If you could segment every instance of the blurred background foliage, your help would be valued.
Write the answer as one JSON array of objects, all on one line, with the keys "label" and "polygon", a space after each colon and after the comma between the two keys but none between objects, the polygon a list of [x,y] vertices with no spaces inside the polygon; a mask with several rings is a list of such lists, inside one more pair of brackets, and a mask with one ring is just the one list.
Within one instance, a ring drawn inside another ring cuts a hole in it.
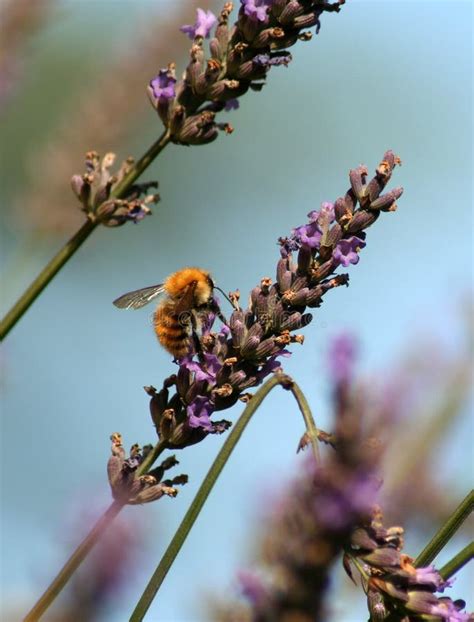
[{"label": "blurred background foliage", "polygon": [[[159,180],[162,199],[153,216],[138,225],[94,232],[10,334],[2,349],[2,549],[3,619],[20,619],[90,525],[89,518],[71,522],[71,516],[96,516],[110,499],[105,475],[110,433],[118,429],[128,444],[154,442],[143,385],[155,384],[174,370],[167,354],[156,346],[150,323],[150,310],[122,314],[110,304],[122,292],[159,282],[170,272],[189,264],[208,268],[225,291],[239,288],[244,295],[264,276],[272,276],[278,255],[276,239],[304,221],[307,212],[348,189],[348,169],[364,162],[371,172],[389,147],[404,161],[391,183],[406,188],[397,212],[379,220],[370,231],[359,265],[350,267],[351,286],[330,293],[285,368],[304,389],[320,427],[330,428],[331,416],[325,357],[330,338],[342,330],[352,331],[361,343],[360,375],[387,391],[387,397],[404,415],[391,432],[385,492],[387,521],[403,523],[408,532],[406,551],[416,554],[439,523],[460,502],[472,477],[472,424],[468,419],[471,346],[472,230],[472,6],[470,2],[369,2],[353,0],[338,14],[323,15],[321,33],[309,43],[295,45],[289,68],[274,68],[263,91],[242,97],[240,109],[226,115],[236,131],[208,146],[188,148],[170,145],[143,177]],[[72,174],[83,171],[83,155],[89,149],[139,157],[162,130],[145,94],[146,82],[171,60],[184,69],[189,42],[177,27],[194,21],[195,0],[3,0],[0,6],[1,249],[3,314],[83,219],[68,184]],[[290,396],[274,392],[246,432],[146,619],[174,622],[207,620],[202,595],[226,593],[237,570],[250,556],[263,505],[289,478],[301,460],[294,454],[303,427]],[[122,514],[136,525],[142,550],[112,598],[103,602],[97,620],[125,621],[223,440],[215,436],[177,456],[191,480],[175,500],[166,499],[151,507],[129,508]],[[364,597],[341,578],[334,620],[364,620]],[[454,597],[468,597],[469,569],[456,581]],[[467,542],[464,531],[440,561],[440,565]],[[75,593],[64,594],[64,612]]]}]

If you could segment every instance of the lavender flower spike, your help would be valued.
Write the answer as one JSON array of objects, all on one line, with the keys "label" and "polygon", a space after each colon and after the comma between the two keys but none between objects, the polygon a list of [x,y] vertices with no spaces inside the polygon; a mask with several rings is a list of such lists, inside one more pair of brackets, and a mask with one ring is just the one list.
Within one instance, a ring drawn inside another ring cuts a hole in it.
[{"label": "lavender flower spike", "polygon": [[[380,210],[370,212],[370,202],[366,201],[357,208],[357,200],[351,189],[334,203],[323,203],[320,210],[309,212],[309,223],[294,229],[290,238],[280,238],[281,256],[276,267],[276,280],[266,277],[251,291],[249,307],[245,309],[240,307],[238,293],[230,294],[234,310],[229,319],[218,331],[212,328],[216,318],[214,311],[203,310],[199,332],[189,344],[189,351],[177,361],[179,367],[176,375],[167,379],[161,391],[150,388],[152,417],[160,439],[166,441],[170,448],[180,448],[199,442],[209,434],[220,434],[231,425],[228,421],[212,421],[214,412],[228,409],[239,400],[248,400],[248,390],[259,385],[271,374],[281,368],[281,359],[291,354],[286,347],[293,343],[303,344],[304,336],[296,333],[312,321],[312,315],[305,308],[319,308],[327,291],[348,283],[348,274],[334,274],[339,266],[357,263],[359,250],[365,246],[365,228],[380,216]],[[384,167],[370,183],[382,190],[390,178],[392,170],[399,161],[392,152],[385,152]],[[337,375],[350,378],[351,351],[340,349]],[[352,483],[361,498],[372,491],[365,486],[364,479],[355,478]],[[175,387],[175,393],[170,395],[170,387]],[[336,498],[332,506],[339,506]]]},{"label": "lavender flower spike", "polygon": [[209,38],[211,29],[217,24],[217,18],[210,10],[204,11],[203,9],[197,8],[197,15],[195,25],[184,25],[180,27],[180,31],[188,35],[190,39],[194,39],[198,37]]}]

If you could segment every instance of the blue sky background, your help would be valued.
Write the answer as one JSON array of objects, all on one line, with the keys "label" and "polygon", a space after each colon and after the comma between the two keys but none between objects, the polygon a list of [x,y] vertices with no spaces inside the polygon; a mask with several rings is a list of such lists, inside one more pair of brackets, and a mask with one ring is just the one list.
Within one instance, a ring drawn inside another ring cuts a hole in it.
[{"label": "blue sky background", "polygon": [[[185,264],[206,267],[225,290],[240,289],[244,295],[264,276],[273,276],[278,255],[276,239],[304,222],[307,212],[347,191],[349,169],[365,162],[371,173],[388,147],[404,161],[394,174],[390,185],[405,187],[397,213],[383,215],[369,232],[359,265],[350,267],[351,286],[330,292],[305,333],[306,342],[284,366],[303,388],[322,428],[330,427],[328,379],[325,373],[325,357],[330,337],[347,328],[361,339],[363,373],[387,374],[402,352],[422,346],[425,333],[455,355],[465,347],[461,324],[462,307],[472,288],[472,8],[471,2],[368,2],[353,0],[338,14],[323,15],[321,33],[310,42],[292,47],[293,61],[288,68],[274,68],[262,93],[249,93],[229,118],[236,131],[203,148],[169,146],[144,176],[159,179],[162,199],[153,216],[137,226],[96,230],[10,334],[2,349],[2,577],[4,606],[26,611],[72,549],[61,532],[73,508],[105,507],[110,499],[105,474],[110,432],[121,431],[127,445],[154,441],[143,385],[155,384],[174,371],[168,355],[157,346],[150,324],[151,308],[129,314],[115,309],[110,302],[123,292],[158,282]],[[68,236],[45,238],[25,253],[27,234],[8,216],[9,204],[27,185],[23,164],[27,155],[47,144],[59,106],[65,111],[88,85],[80,76],[106,70],[106,60],[116,47],[139,45],[139,38],[127,35],[147,19],[160,37],[160,12],[173,10],[170,1],[79,1],[61,2],[44,28],[32,40],[22,85],[3,115],[2,254],[4,261],[2,308],[6,310]],[[207,615],[200,605],[204,593],[225,594],[238,567],[244,566],[267,492],[281,488],[301,461],[294,452],[303,427],[289,394],[273,393],[243,436],[146,619],[164,622],[204,622]],[[125,511],[131,516],[141,513],[149,539],[139,568],[130,578],[128,588],[106,619],[115,622],[125,621],[224,439],[215,436],[181,453],[179,471],[189,473],[191,481],[175,499]],[[461,499],[472,477],[472,426],[464,419],[449,432],[435,466],[454,498]],[[120,155],[140,154],[162,130],[151,108]],[[468,596],[468,570],[458,581],[452,596]],[[364,620],[364,601],[360,595],[360,613],[341,612],[338,620]],[[65,181],[64,209],[77,209]],[[176,58],[180,70],[186,64],[187,39],[182,36],[182,58]],[[146,97],[144,90],[128,94],[131,99]],[[240,410],[237,405],[229,415],[234,421]],[[157,70],[171,59],[159,58]],[[42,90],[43,77],[51,93]]]}]

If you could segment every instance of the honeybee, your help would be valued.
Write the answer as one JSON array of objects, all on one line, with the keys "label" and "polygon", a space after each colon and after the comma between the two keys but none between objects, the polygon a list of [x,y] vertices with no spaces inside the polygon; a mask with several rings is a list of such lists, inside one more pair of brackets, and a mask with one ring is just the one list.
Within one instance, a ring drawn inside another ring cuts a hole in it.
[{"label": "honeybee", "polygon": [[208,271],[195,267],[186,267],[170,275],[164,283],[136,290],[125,294],[114,300],[113,304],[119,308],[130,309],[137,309],[146,305],[162,294],[166,294],[164,298],[158,305],[153,316],[154,330],[161,345],[177,359],[187,355],[190,349],[190,340],[195,332],[199,312],[214,311],[225,324],[225,320],[214,298],[213,294],[216,287]]}]

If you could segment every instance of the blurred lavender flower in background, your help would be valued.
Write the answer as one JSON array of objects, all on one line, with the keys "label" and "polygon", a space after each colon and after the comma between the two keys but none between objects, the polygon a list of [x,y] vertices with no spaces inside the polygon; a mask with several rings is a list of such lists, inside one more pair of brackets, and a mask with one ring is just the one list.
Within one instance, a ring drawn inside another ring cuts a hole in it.
[{"label": "blurred lavender flower in background", "polygon": [[350,547],[346,550],[345,563],[346,570],[352,579],[352,564],[356,563],[358,568],[362,568],[362,584],[367,597],[369,611],[374,621],[383,620],[406,622],[421,620],[429,620],[433,622],[468,622],[474,620],[474,615],[462,612],[465,607],[464,601],[460,600],[453,601],[450,597],[436,597],[435,592],[442,592],[452,586],[453,581],[444,581],[438,571],[432,566],[416,568],[411,557],[401,552],[403,547],[403,529],[399,527],[384,528],[380,508],[375,508],[372,520],[368,523],[357,528],[352,534]]},{"label": "blurred lavender flower in background", "polygon": [[[81,155],[89,151],[92,144],[101,153],[119,150],[119,146],[136,135],[137,129],[147,109],[147,98],[129,96],[143,91],[143,77],[155,71],[157,58],[165,54],[179,55],[182,48],[182,40],[173,33],[177,24],[198,4],[198,0],[188,0],[182,6],[178,4],[173,12],[163,12],[152,21],[148,10],[146,23],[129,24],[129,38],[141,43],[124,48],[121,41],[104,70],[101,63],[94,63],[95,71],[89,78],[87,90],[81,85],[78,91],[71,92],[71,97],[66,110],[57,110],[48,122],[49,131],[42,144],[36,139],[34,152],[22,152],[22,167],[26,166],[25,177],[21,179],[14,202],[14,208],[5,212],[5,218],[14,219],[12,224],[39,234],[63,234],[72,230],[84,220],[79,211],[64,208],[64,180],[69,178],[78,165]],[[5,9],[21,14],[21,23],[36,24],[34,14],[41,10],[46,17],[51,3],[46,0],[39,2],[11,0]],[[14,30],[11,37],[6,37],[7,24],[6,17],[2,23],[2,46],[11,40],[18,48],[22,40]],[[160,37],[156,36],[156,27],[160,28]],[[45,120],[48,108],[41,112]],[[14,25],[19,20],[15,17]]]},{"label": "blurred lavender flower in background", "polygon": [[24,56],[26,52],[22,49],[43,25],[48,18],[53,3],[49,0],[43,0],[33,3],[28,0],[4,0],[0,6],[1,35],[0,40],[0,116],[4,108],[15,93],[17,87],[21,86],[21,78],[25,67]]},{"label": "blurred lavender flower in background", "polygon": [[238,579],[244,600],[234,602],[216,601],[211,605],[212,618],[217,622],[282,622],[288,620],[308,622],[337,619],[338,604],[330,596],[330,573],[337,557],[342,555],[345,570],[353,580],[354,568],[360,573],[363,590],[366,594],[371,621],[410,622],[428,620],[435,622],[466,622],[474,620],[474,615],[463,612],[465,602],[436,594],[452,586],[453,581],[445,581],[432,565],[422,568],[416,568],[411,557],[403,553],[403,528],[397,526],[384,528],[380,506],[376,505],[382,483],[380,476],[385,445],[379,437],[384,427],[385,414],[382,401],[376,402],[383,407],[374,411],[374,385],[356,384],[354,372],[356,352],[355,339],[346,333],[337,336],[332,342],[328,358],[335,422],[332,434],[319,430],[319,439],[332,446],[321,465],[317,465],[311,456],[303,466],[300,474],[279,497],[265,518],[258,545],[257,568],[238,572]]}]

